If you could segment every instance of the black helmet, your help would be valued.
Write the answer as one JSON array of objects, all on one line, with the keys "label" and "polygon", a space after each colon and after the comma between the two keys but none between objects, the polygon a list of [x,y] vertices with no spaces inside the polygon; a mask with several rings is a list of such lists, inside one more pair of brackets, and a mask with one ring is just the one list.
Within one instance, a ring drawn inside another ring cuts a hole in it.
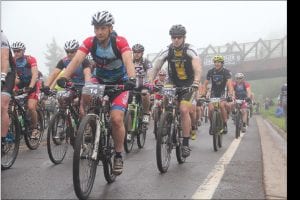
[{"label": "black helmet", "polygon": [[179,24],[175,25],[173,25],[170,30],[169,33],[171,36],[177,35],[184,36],[185,36],[186,32],[186,31],[185,27]]},{"label": "black helmet", "polygon": [[144,52],[144,46],[140,44],[136,44],[132,46],[132,48],[133,52]]}]

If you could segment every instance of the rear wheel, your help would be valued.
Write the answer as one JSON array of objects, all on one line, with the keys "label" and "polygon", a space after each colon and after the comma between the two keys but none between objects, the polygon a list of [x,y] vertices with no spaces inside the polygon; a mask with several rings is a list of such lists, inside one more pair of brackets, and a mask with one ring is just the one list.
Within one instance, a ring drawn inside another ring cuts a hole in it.
[{"label": "rear wheel", "polygon": [[1,168],[2,170],[9,169],[14,163],[17,157],[20,143],[20,134],[21,130],[20,129],[20,125],[18,121],[18,119],[15,114],[10,114],[10,121],[9,128],[3,147],[1,145]]},{"label": "rear wheel", "polygon": [[[32,133],[32,129],[30,133],[28,132],[24,134],[25,143],[29,149],[34,150],[38,148],[43,137],[43,133],[44,129],[43,124],[44,124],[43,120],[43,116],[40,110],[37,110],[37,118],[38,122],[37,124],[37,128],[39,132],[40,133],[38,138],[32,139],[31,137]],[[30,113],[27,113],[27,117],[28,115]],[[29,124],[28,126],[30,126]]]},{"label": "rear wheel", "polygon": [[61,112],[57,112],[52,118],[49,125],[47,133],[47,149],[50,160],[55,164],[60,164],[63,160],[66,154],[68,148],[67,133],[67,128],[68,130],[66,116]]},{"label": "rear wheel", "polygon": [[171,141],[170,134],[171,136],[170,130],[171,132],[171,124],[169,118],[169,114],[170,113],[166,112],[161,115],[158,128],[156,144],[156,154],[157,166],[160,172],[163,173],[167,172],[170,163],[172,146]]},{"label": "rear wheel", "polygon": [[87,199],[92,189],[94,182],[96,174],[97,166],[99,161],[92,159],[92,154],[94,146],[94,138],[96,133],[97,127],[96,115],[86,115],[82,120],[80,124],[74,146],[73,163],[73,181],[74,189],[76,194],[79,199]]}]

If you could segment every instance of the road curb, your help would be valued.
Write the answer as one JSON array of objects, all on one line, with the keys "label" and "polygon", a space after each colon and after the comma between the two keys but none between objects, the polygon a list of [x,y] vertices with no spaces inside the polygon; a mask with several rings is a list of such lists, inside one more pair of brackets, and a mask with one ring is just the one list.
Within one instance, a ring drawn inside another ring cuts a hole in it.
[{"label": "road curb", "polygon": [[265,119],[277,132],[277,134],[278,132],[280,136],[281,135],[287,142],[287,132],[286,132],[270,121],[268,118],[264,117],[262,118]]}]

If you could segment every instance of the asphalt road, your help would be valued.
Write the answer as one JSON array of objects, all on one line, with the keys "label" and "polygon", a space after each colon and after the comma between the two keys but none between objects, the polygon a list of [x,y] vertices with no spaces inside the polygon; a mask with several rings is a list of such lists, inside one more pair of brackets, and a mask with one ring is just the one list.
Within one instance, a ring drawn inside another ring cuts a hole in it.
[{"label": "asphalt road", "polygon": [[[183,164],[178,164],[176,158],[175,151],[172,151],[171,163],[167,173],[161,174],[157,168],[156,164],[155,147],[156,143],[152,131],[152,123],[150,123],[145,146],[140,150],[135,143],[132,152],[128,154],[124,153],[124,173],[118,177],[114,183],[108,185],[104,178],[102,166],[98,167],[96,179],[89,199],[245,199],[286,198],[286,169],[273,171],[284,180],[266,180],[274,175],[270,172],[266,175],[266,166],[263,151],[271,155],[279,152],[281,156],[277,162],[283,162],[279,160],[284,156],[284,144],[270,145],[277,150],[272,150],[265,149],[268,145],[262,147],[263,142],[260,135],[272,132],[261,117],[254,116],[250,121],[250,125],[246,133],[241,135],[240,139],[235,139],[233,123],[229,120],[228,125],[229,133],[223,137],[223,146],[218,152],[214,152],[212,144],[212,137],[208,133],[208,124],[203,124],[198,130],[196,141],[190,140],[191,154]],[[76,199],[72,179],[72,156],[73,150],[71,145],[62,164],[54,165],[48,157],[45,141],[37,150],[29,150],[25,147],[21,148],[16,161],[11,169],[1,171],[1,199]],[[275,194],[270,187],[274,184],[284,192]],[[286,167],[286,163],[281,163],[280,168]],[[274,163],[268,165],[274,168]]]}]

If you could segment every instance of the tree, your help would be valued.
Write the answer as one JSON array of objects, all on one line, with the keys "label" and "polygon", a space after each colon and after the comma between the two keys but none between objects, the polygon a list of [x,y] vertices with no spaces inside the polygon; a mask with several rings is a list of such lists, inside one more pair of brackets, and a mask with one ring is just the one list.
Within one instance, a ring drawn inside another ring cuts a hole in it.
[{"label": "tree", "polygon": [[50,74],[56,66],[59,60],[64,56],[64,52],[63,49],[58,46],[54,37],[53,36],[52,43],[46,45],[48,49],[46,53],[44,53],[45,57],[47,60],[48,61],[44,64],[48,67],[49,70],[49,73],[47,74]]}]

